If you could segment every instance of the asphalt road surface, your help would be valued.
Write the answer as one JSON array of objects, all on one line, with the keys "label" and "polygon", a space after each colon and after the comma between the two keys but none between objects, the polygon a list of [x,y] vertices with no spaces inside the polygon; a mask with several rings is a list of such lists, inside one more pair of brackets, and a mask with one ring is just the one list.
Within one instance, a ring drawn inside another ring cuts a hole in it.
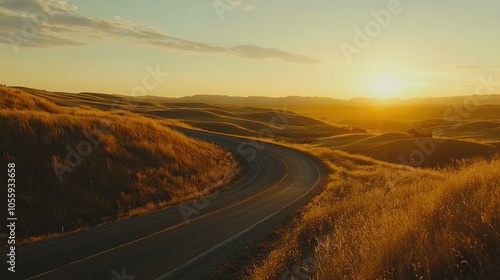
[{"label": "asphalt road surface", "polygon": [[280,146],[243,139],[196,131],[183,131],[190,136],[215,143],[227,149],[247,161],[248,172],[246,178],[229,190],[219,192],[193,203],[160,211],[152,214],[102,226],[89,230],[67,235],[32,245],[17,248],[16,257],[16,273],[7,272],[6,252],[2,252],[1,259],[3,264],[2,279],[104,279],[111,280],[170,279],[210,279],[210,273],[222,263],[236,256],[245,246],[249,246],[264,232],[272,228],[273,224],[285,213],[292,211],[296,206],[310,196],[324,176],[320,165],[310,156]]}]

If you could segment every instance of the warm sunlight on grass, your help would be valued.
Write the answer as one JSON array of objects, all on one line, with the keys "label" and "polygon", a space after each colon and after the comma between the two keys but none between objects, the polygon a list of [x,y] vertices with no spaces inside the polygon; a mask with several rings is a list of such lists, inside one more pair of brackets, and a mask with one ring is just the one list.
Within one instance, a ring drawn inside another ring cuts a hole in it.
[{"label": "warm sunlight on grass", "polygon": [[[3,160],[16,163],[17,172],[23,175],[16,178],[22,190],[17,197],[19,206],[18,239],[60,232],[63,224],[66,231],[93,226],[140,213],[151,212],[167,205],[184,201],[206,194],[220,187],[225,187],[234,177],[239,167],[233,155],[217,146],[190,138],[169,128],[166,121],[147,118],[123,111],[105,112],[87,107],[75,108],[64,108],[18,89],[0,88],[0,135],[7,136],[0,138]],[[69,150],[80,151],[82,161],[72,166],[68,161]],[[97,144],[83,150],[82,141],[90,141],[88,135],[92,136]],[[55,166],[60,170],[67,170],[58,178]],[[106,132],[103,128],[104,123],[110,131]],[[70,166],[71,170],[63,169],[62,166]]]},{"label": "warm sunlight on grass", "polygon": [[263,263],[253,271],[253,279],[305,279],[484,279],[495,279],[500,273],[500,216],[500,157],[491,161],[481,160],[463,162],[460,168],[435,171],[417,169],[379,162],[362,156],[352,155],[340,151],[332,152],[323,148],[308,148],[309,152],[321,157],[333,171],[326,189],[310,203],[305,208],[276,248]]}]

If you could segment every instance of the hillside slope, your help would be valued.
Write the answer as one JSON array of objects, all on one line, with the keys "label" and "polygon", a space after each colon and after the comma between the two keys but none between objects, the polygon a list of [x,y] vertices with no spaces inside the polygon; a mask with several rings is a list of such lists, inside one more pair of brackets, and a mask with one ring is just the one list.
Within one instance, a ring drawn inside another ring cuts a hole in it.
[{"label": "hillside slope", "polygon": [[286,110],[283,106],[271,109],[252,107],[247,107],[215,103],[216,105],[197,102],[188,102],[184,99],[144,96],[134,98],[129,96],[125,96],[95,93],[79,93],[75,94],[52,92],[35,89],[18,87],[20,89],[53,102],[60,106],[77,107],[83,105],[100,109],[121,109],[145,115],[178,120],[198,128],[210,131],[236,134],[244,136],[251,135],[268,138],[280,138],[292,141],[306,141],[311,138],[332,136],[352,132],[342,127],[335,126],[309,117],[301,116]]},{"label": "hillside slope", "polygon": [[[77,108],[64,108],[18,89],[0,88],[0,146],[2,166],[12,161],[16,164],[17,184],[19,189],[17,198],[18,238],[25,238],[60,231],[63,224],[67,231],[95,225],[187,200],[225,186],[233,179],[239,168],[232,154],[214,145],[189,138],[167,127],[167,122],[151,119],[122,111],[105,112],[87,107]],[[2,171],[0,181],[6,181],[6,174]],[[3,187],[1,197],[7,196]]]},{"label": "hillside slope", "polygon": [[313,279],[317,280],[348,279],[497,279],[500,274],[500,168],[500,157],[489,161],[482,159],[464,162],[457,169],[427,170],[386,163],[363,157],[323,148],[309,148],[308,151],[322,158],[332,171],[327,187],[305,207],[298,214],[292,225],[283,230],[280,240],[271,253],[261,262],[249,265],[251,279]]},{"label": "hillside slope", "polygon": [[314,142],[315,145],[325,147],[343,150],[352,153],[367,155],[376,159],[394,163],[398,163],[423,167],[429,167],[446,166],[458,160],[479,157],[490,157],[498,152],[498,148],[491,144],[486,144],[453,139],[413,138],[405,134],[399,133],[383,133],[383,134],[372,136],[365,134],[355,134],[348,138],[340,136],[320,139]]}]

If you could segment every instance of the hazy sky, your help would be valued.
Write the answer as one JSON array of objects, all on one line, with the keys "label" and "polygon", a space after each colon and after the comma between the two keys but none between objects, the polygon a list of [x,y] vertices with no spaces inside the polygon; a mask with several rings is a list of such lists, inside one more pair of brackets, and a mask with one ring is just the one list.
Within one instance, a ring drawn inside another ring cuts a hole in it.
[{"label": "hazy sky", "polygon": [[167,96],[181,96],[197,94],[256,95],[280,96],[300,95],[348,98],[359,96],[400,97],[461,95],[474,93],[475,89],[491,77],[493,83],[481,89],[481,93],[500,92],[500,0],[473,1],[467,0],[318,0],[314,1],[294,0],[152,0],[100,0],[45,1],[41,0],[0,0],[0,48],[1,58],[0,83],[52,90],[77,92],[88,91],[127,94],[145,94]]}]

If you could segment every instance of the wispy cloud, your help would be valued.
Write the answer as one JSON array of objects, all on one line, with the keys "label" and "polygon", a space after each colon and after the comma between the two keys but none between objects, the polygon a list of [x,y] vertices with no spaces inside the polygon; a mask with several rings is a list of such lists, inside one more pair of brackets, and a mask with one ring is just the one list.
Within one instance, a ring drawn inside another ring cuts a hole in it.
[{"label": "wispy cloud", "polygon": [[231,53],[237,56],[251,59],[260,60],[279,60],[297,63],[304,64],[313,64],[322,63],[322,62],[313,58],[307,56],[289,53],[278,49],[266,48],[261,47],[252,45],[241,45],[237,46],[231,47],[229,49]]},{"label": "wispy cloud", "polygon": [[476,65],[464,64],[460,64],[458,65],[452,65],[451,68],[455,70],[473,71],[482,70],[485,68]]},{"label": "wispy cloud", "polygon": [[76,6],[61,0],[0,0],[0,43],[7,44],[15,44],[22,47],[84,46],[89,44],[82,39],[86,37],[98,38],[126,39],[133,43],[153,46],[172,51],[177,51],[233,55],[239,57],[257,60],[276,60],[302,64],[321,63],[319,60],[303,55],[291,53],[281,50],[250,45],[242,45],[231,47],[226,47],[182,38],[168,34],[154,27],[123,20],[116,16],[111,19],[107,19],[88,17],[79,13]]}]

